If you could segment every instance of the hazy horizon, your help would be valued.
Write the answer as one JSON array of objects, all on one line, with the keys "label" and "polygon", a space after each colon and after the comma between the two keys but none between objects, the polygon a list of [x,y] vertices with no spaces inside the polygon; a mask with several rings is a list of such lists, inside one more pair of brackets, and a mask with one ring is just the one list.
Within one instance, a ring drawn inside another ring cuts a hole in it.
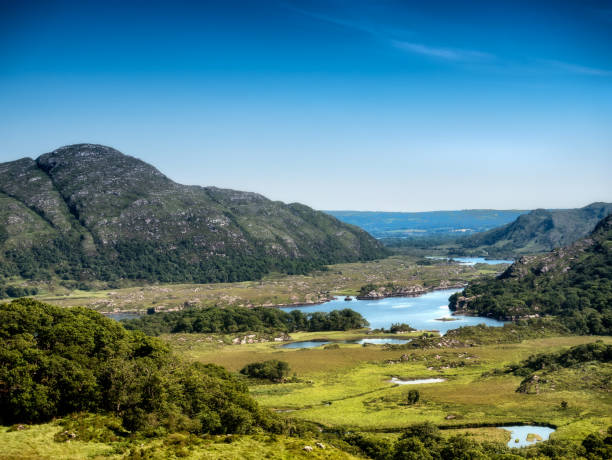
[{"label": "hazy horizon", "polygon": [[25,3],[0,1],[0,162],[36,156],[64,145],[84,142],[108,145],[154,165],[167,176],[180,183],[254,191],[274,200],[303,203],[318,209],[393,212],[421,212],[430,210],[573,208],[612,198],[612,1],[563,2],[428,2],[321,1],[207,2],[113,2],[37,1]]}]

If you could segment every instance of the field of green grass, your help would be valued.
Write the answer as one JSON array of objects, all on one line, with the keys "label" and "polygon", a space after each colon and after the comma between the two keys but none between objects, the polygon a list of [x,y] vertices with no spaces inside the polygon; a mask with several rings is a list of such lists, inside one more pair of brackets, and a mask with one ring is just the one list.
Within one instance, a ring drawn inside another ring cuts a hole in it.
[{"label": "field of green grass", "polygon": [[[0,460],[42,460],[125,459],[134,460],[138,459],[157,460],[175,459],[198,460],[258,460],[325,459],[348,460],[362,458],[339,449],[325,439],[300,438],[269,434],[232,436],[211,436],[204,438],[177,433],[160,438],[105,443],[79,440],[57,441],[54,436],[63,429],[56,422],[46,424],[27,426],[22,430],[12,431],[5,427],[0,427]],[[314,447],[311,453],[303,450],[304,446]],[[323,444],[323,448],[317,447],[317,443]]]},{"label": "field of green grass", "polygon": [[[605,430],[612,422],[612,396],[609,391],[580,385],[583,375],[565,370],[560,373],[561,386],[557,389],[548,387],[537,395],[515,392],[523,378],[508,374],[482,376],[487,372],[518,362],[533,354],[553,351],[597,340],[596,337],[582,336],[556,337],[525,341],[521,343],[458,348],[391,350],[383,346],[364,346],[353,344],[339,344],[338,348],[285,349],[274,343],[231,345],[214,344],[191,337],[192,341],[187,347],[180,336],[167,336],[173,345],[191,359],[219,364],[236,371],[250,362],[274,359],[288,362],[298,381],[281,384],[251,382],[251,394],[264,406],[291,417],[311,421],[326,427],[341,427],[362,432],[394,433],[411,424],[430,421],[443,428],[447,435],[466,432],[478,439],[509,439],[508,432],[490,426],[516,424],[540,424],[558,427],[552,438],[579,440],[590,432]],[[356,332],[320,333],[291,334],[293,340],[346,340],[355,338]],[[407,379],[442,378],[445,382],[414,385],[398,385],[390,382],[392,377]],[[414,388],[420,392],[420,400],[414,406],[406,403],[407,393]],[[606,336],[605,342],[612,343],[612,338]],[[562,407],[562,401],[568,401],[567,407]]]},{"label": "field of green grass", "polygon": [[[202,334],[175,334],[163,336],[172,348],[187,359],[222,365],[232,371],[238,371],[247,363],[275,359],[289,362],[291,373],[288,383],[247,380],[251,393],[259,403],[282,416],[314,423],[322,428],[321,436],[301,438],[266,434],[198,437],[180,433],[154,438],[121,438],[104,442],[99,440],[65,439],[60,421],[39,425],[0,428],[0,459],[79,459],[83,458],[160,459],[276,459],[315,458],[346,459],[361,458],[354,449],[337,439],[325,434],[328,428],[366,434],[371,437],[396,440],[404,428],[418,422],[432,422],[441,428],[444,437],[464,434],[478,441],[509,442],[510,433],[495,426],[518,424],[540,424],[557,427],[550,439],[579,441],[592,432],[603,432],[612,422],[612,395],[608,389],[578,384],[585,376],[564,368],[559,375],[560,388],[544,386],[538,395],[515,392],[523,378],[508,373],[490,372],[543,351],[549,352],[599,340],[612,344],[612,337],[568,336],[527,340],[520,343],[486,345],[463,348],[415,348],[400,350],[378,345],[366,346],[339,342],[366,337],[399,336],[391,334],[368,334],[366,330],[342,332],[291,333],[291,341],[320,340],[337,341],[338,346],[295,349],[282,348],[280,343],[231,344],[227,337]],[[443,378],[444,382],[413,385],[399,385],[389,382],[393,376],[402,379]],[[421,397],[416,404],[407,404],[408,391],[417,389]],[[305,445],[313,446],[313,452],[303,451]],[[401,337],[418,336],[417,331]],[[321,442],[326,448],[315,447]]]}]

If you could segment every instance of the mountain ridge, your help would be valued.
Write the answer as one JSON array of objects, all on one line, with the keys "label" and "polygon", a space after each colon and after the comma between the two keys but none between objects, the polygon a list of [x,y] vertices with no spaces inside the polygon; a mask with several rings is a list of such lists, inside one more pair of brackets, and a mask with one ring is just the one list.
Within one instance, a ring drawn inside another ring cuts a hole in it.
[{"label": "mountain ridge", "polygon": [[79,280],[128,278],[155,281],[234,281],[257,278],[272,270],[301,274],[329,263],[368,260],[387,255],[383,247],[366,232],[306,206],[294,203],[288,205],[251,192],[178,184],[149,164],[111,148],[94,144],[76,144],[59,148],[34,159],[27,158],[0,164],[0,259],[4,278],[19,276],[30,279],[47,278],[51,276]]},{"label": "mountain ridge", "polygon": [[548,252],[555,248],[566,246],[588,235],[600,221],[612,212],[612,203],[595,202],[581,208],[552,210],[538,209],[519,216],[512,222],[500,227],[478,234],[468,236],[459,241],[459,245],[465,249],[476,249],[488,255],[501,255],[505,254],[518,255]]}]

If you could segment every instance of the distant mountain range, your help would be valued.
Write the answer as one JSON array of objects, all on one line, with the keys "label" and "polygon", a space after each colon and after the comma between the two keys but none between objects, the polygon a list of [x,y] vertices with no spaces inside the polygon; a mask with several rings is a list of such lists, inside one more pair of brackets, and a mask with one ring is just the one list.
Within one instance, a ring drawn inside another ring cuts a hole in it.
[{"label": "distant mountain range", "polygon": [[531,254],[550,251],[554,248],[568,245],[589,234],[600,220],[612,213],[612,203],[593,203],[582,208],[563,210],[550,210],[538,209],[519,216],[515,221],[495,229],[461,239],[458,243],[460,247],[469,250],[476,250],[490,256]]},{"label": "distant mountain range", "polygon": [[345,211],[324,211],[344,222],[361,227],[377,238],[399,238],[408,237],[453,235],[457,236],[486,231],[512,222],[519,216],[529,212],[528,210],[461,210],[457,211],[403,212]]},{"label": "distant mountain range", "polygon": [[612,203],[593,203],[582,208],[572,209],[520,211],[482,210],[444,211],[413,213],[362,212],[358,211],[326,211],[341,220],[361,227],[380,239],[386,244],[397,249],[411,250],[417,248],[422,251],[428,248],[446,252],[451,255],[471,255],[495,257],[518,257],[523,254],[532,254],[550,251],[554,248],[570,244],[587,235],[601,219],[612,213]]},{"label": "distant mountain range", "polygon": [[175,183],[149,164],[102,145],[81,144],[63,147],[33,160],[29,158],[0,164],[0,285],[15,277],[31,279],[61,278],[76,281],[135,279],[170,282],[204,282],[255,279],[272,270],[290,273],[301,273],[331,263],[374,259],[387,254],[380,243],[358,227],[346,224],[327,214],[297,203],[287,204],[269,200],[259,194],[211,187],[188,186]]}]

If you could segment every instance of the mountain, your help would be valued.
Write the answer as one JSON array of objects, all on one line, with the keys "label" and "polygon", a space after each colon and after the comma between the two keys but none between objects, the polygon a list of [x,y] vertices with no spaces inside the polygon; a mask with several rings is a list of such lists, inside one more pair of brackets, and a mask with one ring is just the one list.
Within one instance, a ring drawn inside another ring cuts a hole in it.
[{"label": "mountain", "polygon": [[456,236],[481,232],[512,222],[520,215],[529,212],[521,210],[460,210],[456,211],[402,212],[348,211],[324,211],[342,221],[362,228],[377,238],[393,238],[443,236],[450,235]]},{"label": "mountain", "polygon": [[485,255],[495,256],[529,254],[551,251],[554,248],[568,245],[589,234],[598,222],[612,212],[612,203],[593,203],[585,207],[577,209],[557,210],[550,210],[538,209],[517,217],[515,221],[483,233],[469,236],[459,241],[459,246],[468,250],[476,250]]},{"label": "mountain", "polygon": [[46,279],[54,277],[83,282],[94,280],[114,281],[123,278],[170,282],[207,282],[255,279],[272,270],[299,274],[332,263],[374,259],[387,254],[381,245],[363,230],[341,222],[329,215],[297,203],[287,204],[269,200],[259,194],[211,187],[188,186],[175,183],[149,164],[103,145],[78,144],[60,148],[34,160],[27,158],[0,165],[0,278],[22,277],[29,279]]},{"label": "mountain", "polygon": [[461,292],[450,297],[450,309],[457,311],[502,319],[514,319],[539,316],[555,316],[572,331],[585,334],[612,334],[612,214],[599,222],[591,234],[569,246],[559,248],[545,254],[522,257],[497,278],[475,282]]}]

